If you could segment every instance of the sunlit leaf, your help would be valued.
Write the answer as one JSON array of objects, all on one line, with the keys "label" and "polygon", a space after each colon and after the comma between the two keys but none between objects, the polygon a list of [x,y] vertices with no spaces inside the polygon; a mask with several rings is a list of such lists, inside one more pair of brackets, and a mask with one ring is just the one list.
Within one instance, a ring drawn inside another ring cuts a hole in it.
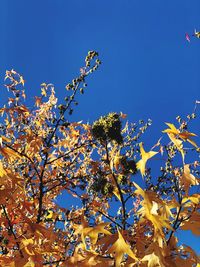
[{"label": "sunlit leaf", "polygon": [[126,254],[136,261],[138,261],[137,257],[135,255],[131,249],[130,248],[130,247],[125,241],[122,235],[118,229],[118,238],[116,242],[109,248],[108,253],[110,254],[114,254],[116,262],[116,267],[119,267],[122,261],[124,254]]},{"label": "sunlit leaf", "polygon": [[140,171],[142,175],[143,177],[145,173],[145,170],[146,162],[151,158],[159,152],[152,151],[146,152],[145,151],[143,147],[142,143],[139,144],[140,148],[141,157],[142,157],[137,163],[137,167]]}]

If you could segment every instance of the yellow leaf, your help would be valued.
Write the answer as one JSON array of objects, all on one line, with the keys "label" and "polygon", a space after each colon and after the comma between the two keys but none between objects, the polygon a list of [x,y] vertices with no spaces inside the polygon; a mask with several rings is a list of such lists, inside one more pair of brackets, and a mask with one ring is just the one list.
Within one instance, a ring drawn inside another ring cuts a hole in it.
[{"label": "yellow leaf", "polygon": [[3,147],[5,148],[0,148],[0,152],[6,157],[19,157],[17,158],[21,157],[20,154],[11,149],[7,147]]},{"label": "yellow leaf", "polygon": [[163,229],[164,227],[173,230],[173,229],[170,224],[169,220],[169,216],[171,216],[171,214],[170,210],[166,208],[167,204],[165,206],[163,202],[163,201],[157,198],[155,193],[150,191],[145,191],[141,188],[135,183],[134,184],[136,188],[135,193],[140,195],[142,196],[144,200],[140,202],[141,206],[142,206],[140,210],[137,213],[141,215],[140,219],[145,218],[152,223],[153,226],[155,230],[154,233],[154,240],[158,241],[160,247],[163,247],[163,240],[164,236]]},{"label": "yellow leaf", "polygon": [[82,232],[83,234],[83,238],[86,238],[84,237],[89,236],[91,240],[92,244],[96,244],[96,243],[98,239],[98,235],[101,233],[105,234],[106,235],[111,235],[111,234],[108,230],[104,229],[106,226],[110,225],[110,223],[100,223],[100,224],[94,227],[90,227],[84,228]]},{"label": "yellow leaf", "polygon": [[29,260],[23,267],[35,267],[35,263],[34,262],[30,257]]},{"label": "yellow leaf", "polygon": [[156,147],[161,146],[160,140],[161,142],[162,137],[160,138],[159,139],[157,142],[152,148],[153,149]]},{"label": "yellow leaf", "polygon": [[184,155],[185,157],[184,153],[182,141],[176,138],[174,134],[168,133],[168,135],[170,139],[174,144],[176,147],[180,152],[182,156],[183,161],[184,163]]},{"label": "yellow leaf", "polygon": [[[199,204],[200,200],[200,196],[196,194],[193,195],[189,197],[188,196],[188,200],[189,200],[196,205]],[[195,197],[195,195],[196,195],[196,196]]]},{"label": "yellow leaf", "polygon": [[0,177],[5,177],[3,176],[7,175],[7,173],[5,169],[4,170],[3,165],[1,161],[0,163]]},{"label": "yellow leaf", "polygon": [[147,261],[148,263],[148,265],[146,266],[151,267],[165,267],[160,261],[159,257],[158,256],[154,254],[154,251],[153,253],[146,255],[145,255],[141,261]]},{"label": "yellow leaf", "polygon": [[135,191],[136,194],[140,194],[144,199],[145,197],[145,191],[138,185],[134,182],[133,181],[134,186],[138,189],[136,190]]},{"label": "yellow leaf", "polygon": [[158,152],[153,151],[145,152],[144,148],[143,147],[142,143],[140,143],[139,146],[140,146],[140,150],[141,156],[142,158],[138,161],[136,165],[137,167],[137,169],[139,169],[142,175],[143,177],[145,173],[145,168],[147,160],[148,160],[152,157],[158,153]]},{"label": "yellow leaf", "polygon": [[157,213],[159,206],[158,208],[158,203],[154,201],[152,201],[152,205],[153,204],[151,209],[150,212],[152,215],[158,215],[158,211]]},{"label": "yellow leaf", "polygon": [[188,132],[184,131],[186,132],[183,132],[179,134],[180,138],[181,138],[185,141],[189,142],[190,143],[197,148],[198,146],[197,145],[190,137],[194,136],[198,136],[196,134]]},{"label": "yellow leaf", "polygon": [[33,246],[34,242],[33,238],[28,238],[30,239],[23,239],[22,242],[24,249],[27,254],[31,256],[36,254],[34,252],[33,250]]},{"label": "yellow leaf", "polygon": [[191,137],[198,136],[196,134],[185,131],[183,132],[179,132],[181,131],[177,129],[174,125],[170,123],[166,123],[167,127],[168,126],[170,127],[162,132],[164,133],[168,133],[166,134],[174,135],[175,139],[176,137],[180,137],[182,140],[187,141],[193,145],[193,146],[198,147],[196,143],[189,137]]},{"label": "yellow leaf", "polygon": [[20,76],[20,80],[19,83],[21,83],[24,87],[25,81],[25,79],[24,81],[23,76]]},{"label": "yellow leaf", "polygon": [[198,185],[199,183],[198,179],[192,174],[190,172],[189,164],[185,165],[184,166],[184,170],[180,181],[182,185],[183,185],[186,192],[187,193],[188,193],[189,187],[192,185]]},{"label": "yellow leaf", "polygon": [[47,219],[52,219],[53,215],[54,214],[52,210],[48,210],[47,213],[48,211],[48,215],[44,218]]},{"label": "yellow leaf", "polygon": [[180,133],[180,132],[173,124],[169,123],[165,123],[168,127],[169,125],[169,128],[165,130],[161,131],[164,133],[167,133],[176,135]]},{"label": "yellow leaf", "polygon": [[41,95],[45,96],[46,98],[47,95],[46,88],[42,87],[41,90]]},{"label": "yellow leaf", "polygon": [[114,254],[115,256],[116,263],[116,267],[117,267],[121,266],[121,262],[123,258],[123,255],[126,254],[136,261],[138,261],[137,257],[135,255],[131,249],[130,248],[130,247],[125,241],[122,235],[118,229],[118,238],[116,242],[109,248],[108,253],[110,254]]},{"label": "yellow leaf", "polygon": [[3,141],[11,143],[10,142],[12,141],[8,138],[3,136],[0,136],[0,144],[2,147],[2,143]]},{"label": "yellow leaf", "polygon": [[121,158],[120,153],[117,153],[114,158],[113,161],[113,165],[118,172],[120,164],[121,162],[121,160],[122,156]]},{"label": "yellow leaf", "polygon": [[[121,197],[119,191],[117,187],[114,187],[113,192],[115,196],[120,200],[118,201],[121,201]],[[127,193],[123,190],[120,191],[124,194],[125,194]]]}]

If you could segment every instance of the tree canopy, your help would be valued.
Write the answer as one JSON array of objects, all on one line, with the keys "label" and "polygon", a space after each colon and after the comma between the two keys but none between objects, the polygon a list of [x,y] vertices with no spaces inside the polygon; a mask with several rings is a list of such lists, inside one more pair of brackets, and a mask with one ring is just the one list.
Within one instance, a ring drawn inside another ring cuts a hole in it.
[{"label": "tree canopy", "polygon": [[[41,83],[41,96],[35,96],[34,106],[30,108],[26,106],[25,79],[14,70],[6,71],[5,85],[10,95],[6,104],[0,110],[1,118],[0,134],[0,265],[13,267],[66,266],[106,266],[177,267],[200,266],[200,261],[191,244],[180,244],[177,235],[177,230],[191,230],[194,235],[200,235],[199,156],[200,151],[196,134],[189,131],[190,125],[196,117],[197,100],[194,112],[184,119],[178,116],[176,125],[167,122],[159,141],[150,136],[152,147],[148,148],[142,140],[143,133],[151,126],[151,120],[129,123],[122,112],[113,112],[101,117],[92,124],[81,122],[74,122],[70,119],[74,109],[78,104],[76,97],[78,93],[83,94],[87,86],[86,80],[88,75],[97,70],[101,63],[97,52],[89,51],[85,61],[85,66],[81,68],[79,76],[66,85],[66,98],[62,101],[58,101],[54,84]],[[80,205],[62,207],[57,199],[61,194],[66,194],[71,204],[76,197],[80,201]]]}]

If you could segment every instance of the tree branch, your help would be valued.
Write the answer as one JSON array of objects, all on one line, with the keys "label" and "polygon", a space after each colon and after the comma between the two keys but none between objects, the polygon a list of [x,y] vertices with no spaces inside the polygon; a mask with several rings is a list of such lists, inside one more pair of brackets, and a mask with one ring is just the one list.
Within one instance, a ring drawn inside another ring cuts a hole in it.
[{"label": "tree branch", "polygon": [[1,207],[3,210],[5,216],[8,222],[9,229],[13,236],[16,241],[17,248],[19,252],[21,257],[24,258],[24,256],[20,248],[20,244],[17,240],[17,238],[13,229],[13,227],[10,220],[5,207],[4,205],[1,205]]},{"label": "tree branch", "polygon": [[119,185],[116,177],[113,171],[110,166],[109,152],[108,151],[107,142],[105,143],[106,153],[106,158],[107,156],[106,161],[108,162],[112,175],[118,190],[120,196],[122,207],[122,218],[123,216],[122,220],[123,230],[127,229],[126,228],[126,208],[123,194],[121,190],[120,185]]}]

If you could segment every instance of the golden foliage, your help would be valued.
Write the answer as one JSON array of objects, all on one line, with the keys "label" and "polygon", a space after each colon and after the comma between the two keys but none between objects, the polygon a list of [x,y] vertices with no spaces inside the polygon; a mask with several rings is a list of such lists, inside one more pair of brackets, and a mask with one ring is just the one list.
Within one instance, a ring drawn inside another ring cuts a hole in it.
[{"label": "golden foliage", "polygon": [[[72,94],[65,97],[62,104],[57,105],[56,92],[52,84],[41,83],[41,95],[35,97],[35,106],[31,109],[25,105],[25,79],[14,70],[6,71],[6,87],[13,96],[9,98],[7,104],[0,109],[2,120],[0,133],[0,266],[18,267],[63,266],[134,266],[149,267],[160,266],[164,267],[199,266],[200,260],[192,248],[186,245],[179,245],[176,230],[190,230],[196,235],[200,236],[200,222],[199,166],[198,156],[199,150],[196,143],[190,138],[197,136],[185,130],[182,123],[179,128],[167,122],[168,129],[164,130],[171,140],[168,144],[161,143],[165,137],[159,139],[150,151],[146,152],[140,139],[151,123],[138,122],[143,125],[138,129],[135,124],[126,123],[124,127],[121,119],[125,119],[127,115],[114,113],[102,117],[91,125],[87,123],[70,121],[70,115],[73,111],[72,107],[76,104],[76,96],[78,92],[83,93],[83,89],[86,85],[85,80],[88,75],[97,69],[100,63],[97,52],[89,51],[86,60],[86,66],[81,68],[80,75],[65,87]],[[157,153],[157,159],[152,176],[151,169],[146,168]],[[190,163],[190,149],[198,157],[189,164],[185,164],[186,159]],[[177,151],[181,153],[183,160],[181,164],[176,159]],[[159,152],[153,151],[154,147],[159,147]],[[192,144],[192,148],[183,146]]]}]

